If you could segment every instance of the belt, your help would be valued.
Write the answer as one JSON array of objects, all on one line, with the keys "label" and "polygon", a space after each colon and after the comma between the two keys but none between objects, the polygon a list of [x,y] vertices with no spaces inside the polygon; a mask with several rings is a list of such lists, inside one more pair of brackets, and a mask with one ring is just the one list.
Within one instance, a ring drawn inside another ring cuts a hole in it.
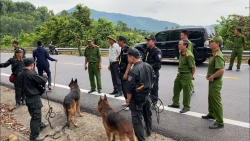
[{"label": "belt", "polygon": [[89,64],[94,64],[99,62],[89,62]]},{"label": "belt", "polygon": [[110,64],[115,64],[119,62],[117,61],[113,62],[110,62]]},{"label": "belt", "polygon": [[179,72],[179,74],[188,74],[192,72],[190,72]]}]

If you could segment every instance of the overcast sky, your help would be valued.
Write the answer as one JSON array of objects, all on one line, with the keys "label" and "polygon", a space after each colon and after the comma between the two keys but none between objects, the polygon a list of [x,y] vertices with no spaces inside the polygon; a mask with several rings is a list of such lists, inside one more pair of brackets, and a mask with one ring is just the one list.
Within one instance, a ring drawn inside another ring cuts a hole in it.
[{"label": "overcast sky", "polygon": [[249,6],[249,0],[12,0],[15,1],[28,1],[33,4],[37,6],[46,6],[56,14],[62,10],[67,10],[71,8],[80,3],[84,4],[90,8],[95,10],[116,13],[120,13],[135,16],[148,17],[159,20],[174,22],[181,25],[201,25],[205,26],[207,25],[216,24],[216,20],[221,18],[219,16],[226,16],[232,14],[249,15],[249,9],[244,8]]}]

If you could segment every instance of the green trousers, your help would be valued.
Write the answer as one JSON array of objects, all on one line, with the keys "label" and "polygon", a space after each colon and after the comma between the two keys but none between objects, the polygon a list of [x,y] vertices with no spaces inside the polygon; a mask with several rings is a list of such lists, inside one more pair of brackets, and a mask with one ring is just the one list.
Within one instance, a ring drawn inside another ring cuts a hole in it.
[{"label": "green trousers", "polygon": [[149,135],[151,134],[152,130],[152,118],[151,105],[149,96],[146,96],[146,102],[144,104],[140,105],[136,105],[132,97],[129,107],[131,111],[132,118],[132,122],[136,137],[137,137],[138,141],[145,141],[144,133],[143,118],[144,120],[146,129],[146,133]]},{"label": "green trousers", "polygon": [[96,76],[97,85],[97,89],[100,90],[102,89],[101,80],[101,70],[99,68],[99,62],[95,62],[97,63],[88,63],[88,69],[89,77],[91,88],[91,90],[96,90],[95,78]]},{"label": "green trousers", "polygon": [[215,80],[213,82],[209,82],[209,87],[208,102],[208,106],[209,114],[207,114],[215,118],[216,120],[216,124],[220,125],[224,125],[223,118],[223,111],[221,99],[221,93],[220,93],[222,86],[222,79],[219,79]]},{"label": "green trousers", "polygon": [[28,107],[28,111],[29,111],[31,117],[30,124],[30,139],[32,140],[39,136],[40,130],[41,127],[43,123],[41,121],[42,115],[41,110],[42,106],[43,106],[41,101],[40,96],[30,96],[32,97],[27,96],[26,99],[26,106]]},{"label": "green trousers", "polygon": [[190,96],[191,89],[190,85],[192,80],[192,74],[190,73],[186,74],[182,74],[178,73],[176,78],[174,82],[174,87],[173,89],[174,95],[172,99],[173,103],[173,105],[178,106],[180,105],[179,101],[180,97],[180,93],[182,89],[183,91],[183,101],[184,109],[189,110],[190,110],[190,106],[191,94]]},{"label": "green trousers", "polygon": [[193,80],[192,82],[191,80],[190,86],[190,90],[194,90]]},{"label": "green trousers", "polygon": [[241,64],[242,60],[242,56],[244,49],[243,48],[239,48],[237,49],[233,49],[231,55],[229,67],[231,67],[232,69],[234,62],[234,61],[237,56],[237,69],[240,69]]},{"label": "green trousers", "polygon": [[78,48],[79,56],[83,56],[83,53],[81,48],[79,46]]}]

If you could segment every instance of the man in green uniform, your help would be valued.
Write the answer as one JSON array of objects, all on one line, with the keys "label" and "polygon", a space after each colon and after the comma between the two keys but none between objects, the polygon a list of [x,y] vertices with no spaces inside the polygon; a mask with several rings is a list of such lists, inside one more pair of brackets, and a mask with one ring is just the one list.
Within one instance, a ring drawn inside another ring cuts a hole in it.
[{"label": "man in green uniform", "polygon": [[223,76],[225,63],[223,55],[221,51],[220,50],[220,45],[221,45],[223,41],[221,36],[216,36],[211,39],[210,40],[210,47],[213,53],[213,55],[210,59],[207,72],[206,79],[209,80],[209,85],[208,104],[208,109],[209,113],[205,116],[202,116],[203,119],[214,119],[217,121],[212,125],[208,127],[211,129],[217,129],[222,128],[224,127],[223,116],[223,112],[221,98],[221,93],[220,93],[222,86],[222,78]]},{"label": "man in green uniform", "polygon": [[180,106],[179,101],[180,97],[180,93],[183,88],[183,102],[184,108],[179,112],[181,113],[185,113],[189,111],[190,109],[190,103],[191,97],[190,92],[191,92],[190,88],[190,84],[193,78],[194,78],[195,69],[195,64],[194,57],[191,51],[187,49],[188,45],[188,41],[186,40],[181,40],[178,45],[180,53],[179,61],[178,72],[177,76],[174,82],[174,87],[173,89],[174,95],[172,99],[173,102],[172,105],[167,105],[170,107],[175,108],[179,108]]},{"label": "man in green uniform", "polygon": [[[188,39],[188,31],[184,30],[182,32],[181,30],[181,35],[180,36],[181,40],[187,40],[188,41],[188,45],[187,49],[189,49],[193,54],[193,46],[192,42]],[[192,94],[196,91],[194,91],[194,86],[192,81],[191,80],[190,86],[191,90],[191,94]]]},{"label": "man in green uniform", "polygon": [[76,44],[78,49],[79,55],[79,56],[83,56],[82,47],[81,49],[82,45],[81,41],[79,37],[77,37],[76,40]]},{"label": "man in green uniform", "polygon": [[[99,92],[100,94],[102,89],[101,80],[101,71],[102,65],[101,67],[102,61],[100,49],[97,45],[95,45],[92,39],[90,39],[88,40],[88,44],[85,48],[84,57],[85,55],[85,70],[87,70],[88,68],[89,77],[91,88],[91,90],[87,93],[91,93],[95,91],[96,91],[95,77],[96,77],[97,85],[98,94]],[[88,63],[88,67],[87,65]]]},{"label": "man in green uniform", "polygon": [[242,63],[242,54],[244,50],[244,48],[246,45],[246,38],[245,36],[241,34],[241,30],[240,28],[236,28],[234,32],[233,38],[232,42],[233,40],[234,46],[232,51],[229,67],[225,70],[232,70],[232,69],[234,62],[234,61],[237,56],[237,70],[235,71],[240,71],[241,61]]}]

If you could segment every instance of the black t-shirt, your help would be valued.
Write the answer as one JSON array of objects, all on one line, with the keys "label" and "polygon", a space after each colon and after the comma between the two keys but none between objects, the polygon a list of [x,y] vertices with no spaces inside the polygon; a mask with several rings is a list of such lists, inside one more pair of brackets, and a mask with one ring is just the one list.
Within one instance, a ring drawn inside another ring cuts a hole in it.
[{"label": "black t-shirt", "polygon": [[151,49],[147,48],[146,53],[145,59],[143,61],[151,65],[154,70],[156,71],[161,69],[162,51],[161,53],[161,50],[159,48],[155,47],[154,47]]},{"label": "black t-shirt", "polygon": [[127,53],[128,53],[129,46],[126,45],[124,48],[124,50],[121,50],[119,57],[119,66],[120,72],[125,73],[126,71],[126,70],[128,63]]}]

